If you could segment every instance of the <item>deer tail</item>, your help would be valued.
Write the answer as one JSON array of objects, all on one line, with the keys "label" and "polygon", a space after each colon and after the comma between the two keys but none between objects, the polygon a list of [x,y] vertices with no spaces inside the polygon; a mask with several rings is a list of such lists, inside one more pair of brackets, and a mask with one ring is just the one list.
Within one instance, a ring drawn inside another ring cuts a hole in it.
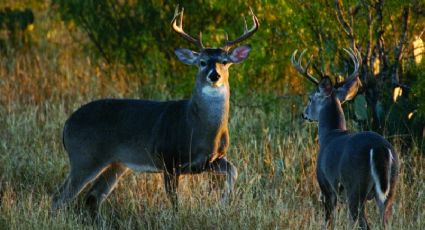
[{"label": "deer tail", "polygon": [[383,203],[385,202],[388,196],[390,190],[391,170],[392,165],[393,161],[393,157],[391,149],[386,148],[384,149],[388,151],[378,152],[376,154],[373,148],[370,151],[370,161],[371,175],[373,180],[376,193],[378,199]]}]

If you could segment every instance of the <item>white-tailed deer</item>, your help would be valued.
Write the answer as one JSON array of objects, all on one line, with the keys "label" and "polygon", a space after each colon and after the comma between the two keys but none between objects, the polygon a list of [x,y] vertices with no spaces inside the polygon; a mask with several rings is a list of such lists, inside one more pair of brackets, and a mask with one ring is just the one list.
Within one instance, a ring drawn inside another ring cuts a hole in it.
[{"label": "white-tailed deer", "polygon": [[325,210],[325,227],[333,227],[334,210],[337,203],[337,196],[344,192],[353,225],[358,219],[360,228],[369,229],[365,211],[365,205],[367,200],[375,199],[378,205],[383,225],[385,226],[391,213],[391,209],[396,190],[399,166],[398,157],[391,144],[380,135],[374,132],[351,132],[347,130],[344,115],[341,104],[353,98],[357,93],[360,83],[358,78],[359,60],[358,52],[351,50],[344,49],[354,62],[354,72],[338,87],[334,87],[329,77],[325,76],[319,81],[307,71],[311,61],[304,68],[301,63],[304,50],[297,59],[297,50],[293,53],[291,61],[295,68],[304,76],[316,85],[317,89],[309,95],[309,101],[302,116],[306,119],[318,121],[318,130],[320,150],[318,155],[316,172],[317,178],[322,194],[322,199]]},{"label": "white-tailed deer", "polygon": [[183,9],[180,13],[176,7],[176,12],[171,24],[174,31],[201,49],[199,53],[186,49],[176,49],[175,53],[182,62],[198,67],[195,84],[191,98],[187,100],[167,101],[162,102],[145,100],[117,99],[107,99],[90,102],[73,113],[65,123],[63,131],[63,143],[70,160],[70,172],[63,185],[53,199],[52,209],[56,210],[60,206],[76,197],[88,183],[94,182],[87,194],[86,202],[95,212],[111,192],[122,175],[130,169],[142,172],[163,172],[166,192],[174,207],[177,207],[177,188],[180,175],[204,172],[208,171],[226,175],[226,185],[223,200],[232,192],[237,175],[237,168],[225,158],[229,143],[228,125],[230,92],[228,79],[229,75],[228,70],[231,65],[243,61],[248,55],[250,47],[245,45],[230,49],[235,45],[243,41],[255,33],[259,26],[257,17],[251,12],[254,24],[250,31],[246,29],[243,35],[232,41],[227,40],[224,48],[204,48],[200,36],[197,40],[183,31]]}]

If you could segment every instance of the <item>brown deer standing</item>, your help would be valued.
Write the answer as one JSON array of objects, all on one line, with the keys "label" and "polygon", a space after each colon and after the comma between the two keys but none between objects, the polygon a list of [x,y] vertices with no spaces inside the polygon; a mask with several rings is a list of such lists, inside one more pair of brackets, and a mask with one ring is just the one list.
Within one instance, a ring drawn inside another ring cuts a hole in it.
[{"label": "brown deer standing", "polygon": [[380,135],[374,132],[351,132],[347,130],[344,115],[341,104],[355,96],[360,85],[358,77],[359,61],[359,54],[351,50],[344,49],[354,62],[354,72],[338,87],[334,87],[329,77],[324,77],[319,81],[308,72],[309,62],[305,68],[301,64],[304,51],[296,59],[297,51],[293,53],[291,61],[295,68],[304,76],[318,86],[316,90],[310,94],[308,103],[303,114],[304,119],[318,121],[320,150],[318,155],[316,172],[317,180],[321,190],[325,212],[325,228],[334,226],[333,220],[334,212],[337,202],[337,197],[340,193],[345,192],[348,205],[353,224],[358,220],[361,229],[369,229],[365,211],[365,201],[375,198],[378,206],[384,227],[387,224],[395,194],[399,168],[399,163],[397,155],[391,144]]},{"label": "brown deer standing", "polygon": [[243,41],[255,33],[259,26],[258,20],[251,10],[254,26],[234,41],[226,41],[225,48],[204,48],[200,36],[197,40],[183,31],[183,9],[180,13],[177,8],[172,24],[173,30],[200,49],[199,53],[186,49],[175,49],[176,56],[184,63],[198,66],[198,71],[192,97],[187,100],[167,101],[161,102],[145,100],[117,99],[107,99],[90,102],[73,113],[66,122],[63,131],[63,144],[68,153],[71,167],[68,178],[53,199],[52,209],[55,210],[78,195],[88,183],[93,182],[93,186],[88,192],[86,201],[95,212],[111,192],[122,175],[130,169],[142,172],[162,172],[164,176],[165,189],[174,206],[177,207],[177,188],[180,175],[204,172],[208,171],[227,175],[226,190],[223,196],[223,201],[232,192],[237,176],[237,168],[225,158],[229,143],[228,119],[230,92],[228,78],[228,70],[231,65],[243,61],[248,55],[250,47],[245,45],[230,49],[235,45]]}]

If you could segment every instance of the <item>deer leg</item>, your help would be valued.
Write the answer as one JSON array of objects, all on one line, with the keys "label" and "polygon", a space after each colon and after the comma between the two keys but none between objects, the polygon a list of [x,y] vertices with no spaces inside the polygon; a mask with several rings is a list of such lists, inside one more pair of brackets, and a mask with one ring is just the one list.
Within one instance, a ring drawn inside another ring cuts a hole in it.
[{"label": "deer leg", "polygon": [[390,216],[391,216],[392,208],[393,199],[391,198],[389,199],[387,199],[386,203],[385,201],[385,205],[382,215],[382,224],[384,228],[385,228],[385,227],[388,223]]},{"label": "deer leg", "polygon": [[388,221],[391,215],[392,209],[393,200],[394,196],[392,191],[391,190],[385,202],[383,203],[378,199],[377,195],[375,199],[377,203],[379,210],[381,219],[381,223],[384,229],[388,223]]},{"label": "deer leg", "polygon": [[334,212],[337,202],[337,196],[335,193],[331,192],[326,195],[324,195],[324,199],[323,202],[325,209],[325,224],[326,228],[334,229]]},{"label": "deer leg", "polygon": [[58,193],[54,195],[52,203],[52,211],[55,212],[59,207],[72,200],[76,197],[87,184],[96,178],[105,167],[91,168],[73,167],[68,177],[60,189]]},{"label": "deer leg", "polygon": [[365,210],[366,196],[361,194],[357,192],[355,192],[348,195],[348,204],[351,218],[353,226],[357,221],[358,220],[359,221],[359,225],[360,229],[364,229],[366,230],[370,229],[370,228],[367,221],[366,214]]},{"label": "deer leg", "polygon": [[317,177],[320,189],[321,189],[322,197],[322,203],[324,207],[325,213],[325,222],[323,226],[323,229],[334,229],[334,211],[337,204],[337,195],[336,191],[333,190],[331,186],[324,177],[325,176],[321,176],[320,172],[317,172]]},{"label": "deer leg", "polygon": [[386,223],[385,216],[386,204],[385,200],[383,203],[378,197],[378,195],[374,194],[376,203],[378,207],[381,221],[381,225],[385,228]]},{"label": "deer leg", "polygon": [[222,158],[216,159],[215,161],[210,164],[210,166],[209,171],[220,174],[225,174],[226,176],[226,180],[225,191],[222,196],[221,203],[224,204],[228,201],[228,197],[233,191],[235,182],[238,176],[238,173],[236,167],[230,162],[225,158],[224,157]]},{"label": "deer leg", "polygon": [[62,185],[58,190],[53,196],[52,200],[51,211],[54,212],[59,208],[59,199],[62,193],[64,193],[64,192],[68,186],[69,180],[69,175],[65,180]]},{"label": "deer leg", "polygon": [[329,229],[334,229],[334,212],[337,202],[337,195],[333,192],[327,191],[323,191],[322,189],[323,198],[322,203],[324,207],[325,211],[325,223],[323,228],[326,229],[331,228]]},{"label": "deer leg", "polygon": [[171,202],[173,207],[177,212],[178,209],[178,200],[177,191],[179,179],[179,174],[177,174],[174,172],[168,172],[166,169],[164,172],[164,178],[165,188],[167,195]]},{"label": "deer leg", "polygon": [[87,194],[86,199],[86,205],[89,207],[93,214],[97,214],[99,210],[101,203],[105,200],[115,187],[119,180],[129,169],[123,165],[119,163],[113,163],[95,180],[94,184],[90,190]]}]

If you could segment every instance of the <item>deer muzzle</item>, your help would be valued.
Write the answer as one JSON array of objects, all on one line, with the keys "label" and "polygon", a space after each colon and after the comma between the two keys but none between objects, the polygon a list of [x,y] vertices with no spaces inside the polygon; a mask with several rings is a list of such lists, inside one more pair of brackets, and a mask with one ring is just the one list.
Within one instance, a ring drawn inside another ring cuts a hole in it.
[{"label": "deer muzzle", "polygon": [[216,83],[221,77],[217,72],[215,69],[212,69],[208,74],[207,78],[213,83]]},{"label": "deer muzzle", "polygon": [[310,122],[314,121],[308,117],[304,111],[301,115],[301,117],[305,120],[309,121]]}]

